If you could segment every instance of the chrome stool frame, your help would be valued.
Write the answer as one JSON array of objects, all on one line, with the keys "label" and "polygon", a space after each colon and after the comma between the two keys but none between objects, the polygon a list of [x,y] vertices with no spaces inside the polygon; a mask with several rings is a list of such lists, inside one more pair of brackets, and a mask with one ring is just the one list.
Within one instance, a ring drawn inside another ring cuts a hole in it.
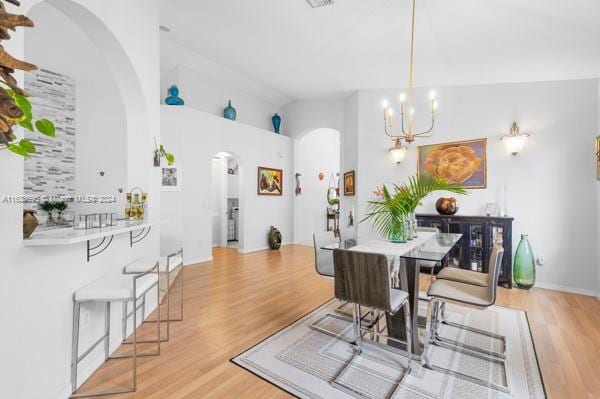
[{"label": "chrome stool frame", "polygon": [[[170,340],[170,322],[175,321],[175,322],[183,320],[184,281],[183,248],[167,256],[166,261],[165,271],[167,278],[166,289],[161,289],[159,284],[159,293],[165,293],[166,295],[167,315],[165,319],[153,320],[145,320],[146,323],[166,323],[166,335],[163,339],[162,334],[159,341],[166,342]],[[170,314],[171,305],[170,304],[170,275],[177,267],[181,267],[180,274],[180,288],[181,292],[180,297],[180,316],[176,318],[172,318]],[[131,315],[131,311],[122,320],[123,337],[127,337],[126,332],[127,320]],[[145,313],[145,295],[142,304],[138,306],[142,308],[142,318]],[[127,265],[123,270],[123,274],[130,274],[134,275],[139,274],[136,272],[127,272]],[[172,260],[179,258],[180,262],[174,265],[171,264]],[[151,340],[149,341],[138,341],[138,343],[154,343],[155,341]],[[124,338],[122,343],[127,344],[132,344]],[[158,264],[158,272],[161,272],[160,264]],[[124,310],[123,315],[125,315],[126,304],[124,304]],[[160,299],[158,305],[160,307]]]},{"label": "chrome stool frame", "polygon": [[[138,297],[145,295],[154,285],[151,286],[138,296],[138,280],[143,277],[158,271],[155,267],[141,274],[133,276],[132,280],[133,288],[133,293],[131,297],[118,299],[108,298],[97,298],[85,300],[76,300],[76,292],[73,296],[73,326],[72,345],[71,368],[71,379],[72,393],[68,398],[82,398],[130,393],[135,392],[137,388],[137,358],[143,356],[151,356],[160,354],[160,340],[153,341],[157,343],[157,352],[138,353],[137,345],[140,341],[137,340],[137,332],[135,327],[137,323],[137,312],[133,312],[133,353],[128,355],[110,355],[110,323],[111,302],[133,302],[133,307],[137,308]],[[129,388],[111,389],[106,391],[82,393],[75,393],[78,388],[77,384],[78,368],[79,363],[93,351],[100,343],[104,343],[105,361],[116,359],[121,359],[132,358],[132,386]],[[79,355],[79,337],[81,306],[82,303],[105,303],[105,328],[103,336],[99,339],[89,348]],[[160,320],[160,309],[158,308],[158,316]],[[160,330],[157,329],[158,337],[160,337]],[[159,297],[157,288],[157,298]]]}]

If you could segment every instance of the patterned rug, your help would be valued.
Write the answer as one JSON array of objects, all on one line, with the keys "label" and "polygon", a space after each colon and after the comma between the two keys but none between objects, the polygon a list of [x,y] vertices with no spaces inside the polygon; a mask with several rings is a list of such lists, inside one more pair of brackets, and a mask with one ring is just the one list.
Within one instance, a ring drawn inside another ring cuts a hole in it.
[{"label": "patterned rug", "polygon": [[[442,373],[422,368],[417,360],[413,362],[413,369],[396,391],[395,385],[403,377],[407,362],[406,358],[371,344],[364,345],[364,351],[340,377],[338,374],[353,357],[353,348],[349,343],[314,330],[308,326],[319,319],[319,326],[352,338],[352,325],[349,321],[333,316],[340,302],[332,300],[234,358],[232,362],[297,397],[314,399],[321,398],[343,399],[355,397],[378,398],[433,398],[437,399],[456,398],[466,399],[493,398],[542,398],[546,397],[527,318],[525,312],[499,307],[492,307],[484,311],[455,306],[447,305],[446,315],[449,320],[506,336],[506,368],[478,358],[443,348],[433,347],[429,353],[433,364],[503,385],[508,382],[510,395]],[[501,341],[442,324],[440,328],[440,336],[467,344],[497,351],[504,347]],[[336,380],[352,390],[341,389],[331,383],[338,376]],[[420,301],[419,314],[425,315],[427,303]],[[350,395],[351,390],[360,394]]]}]

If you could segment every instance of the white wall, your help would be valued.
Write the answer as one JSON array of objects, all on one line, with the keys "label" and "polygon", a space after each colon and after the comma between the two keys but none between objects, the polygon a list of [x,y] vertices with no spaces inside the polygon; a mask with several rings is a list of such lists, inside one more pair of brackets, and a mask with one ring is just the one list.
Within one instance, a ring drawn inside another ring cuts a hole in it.
[{"label": "white wall", "polygon": [[[161,106],[162,140],[173,152],[183,167],[183,190],[179,193],[163,193],[161,217],[167,220],[181,220],[183,225],[182,232],[176,224],[169,223],[163,228],[166,234],[179,234],[183,237],[186,265],[212,259],[211,200],[211,164],[213,156],[221,151],[231,153],[240,163],[240,251],[245,252],[268,248],[267,234],[271,225],[280,228],[284,243],[291,241],[293,218],[292,204],[293,190],[293,141],[288,137],[229,120],[187,107],[177,107]],[[257,196],[257,169],[258,165],[284,170],[283,197]]]},{"label": "white wall", "polygon": [[[343,239],[355,238],[357,234],[357,226],[359,220],[356,213],[357,209],[357,196],[343,196],[343,174],[349,171],[355,170],[355,184],[360,185],[361,183],[359,172],[360,172],[358,160],[359,118],[359,92],[355,92],[345,100],[344,107],[344,132],[341,140],[342,146],[341,161],[342,185],[341,189],[340,214],[340,228]],[[347,222],[351,211],[354,217],[354,226],[349,226]]]},{"label": "white wall", "polygon": [[[117,85],[112,77],[78,78],[76,84],[77,103],[76,108],[76,193],[80,195],[109,195],[117,197],[117,202],[112,204],[106,204],[99,207],[106,212],[115,212],[121,218],[125,205],[125,196],[118,192],[118,188],[127,189],[126,171],[127,167],[127,150],[126,145],[127,125],[123,102],[118,93]],[[98,212],[99,208],[98,204],[75,204],[75,212],[80,213]],[[99,172],[104,172],[103,176]]]},{"label": "white wall", "polygon": [[[22,243],[22,204],[2,204],[0,206],[0,250],[2,254],[0,288],[0,315],[3,321],[0,338],[4,344],[0,346],[0,385],[3,397],[29,399],[66,398],[69,392],[72,312],[72,295],[74,291],[106,272],[119,272],[124,263],[142,254],[158,253],[158,229],[134,248],[129,248],[128,236],[117,236],[108,250],[87,264],[85,257],[85,244],[42,248],[24,247]],[[61,11],[78,18],[78,25],[85,32],[93,35],[93,41],[108,59],[110,73],[115,77],[119,89],[115,96],[123,96],[127,118],[127,184],[148,187],[153,207],[158,205],[157,185],[151,184],[149,170],[152,137],[158,134],[159,118],[158,103],[158,16],[156,1],[140,0],[117,2],[107,7],[105,1],[95,0],[51,0]],[[23,160],[9,153],[0,153],[0,195],[19,195],[23,189]],[[24,57],[25,43],[23,29],[18,29],[5,47],[17,58]],[[85,340],[101,332],[102,313],[90,307],[92,323],[87,331],[82,331]],[[65,42],[54,43],[53,51],[66,46],[73,62],[79,62],[84,50],[79,51],[73,44],[76,38]],[[19,10],[8,5],[9,11],[27,14],[39,0],[25,0]],[[120,312],[115,309],[114,315],[113,348],[120,338],[118,331]],[[89,373],[102,358],[98,357],[80,369],[82,374]]]},{"label": "white wall", "polygon": [[[237,110],[237,117],[236,121],[273,132],[271,117],[277,112],[283,118],[282,126],[286,126],[281,107],[239,89],[224,82],[219,81],[193,69],[184,66],[180,66],[176,75],[169,75],[171,79],[176,78],[178,82],[171,82],[177,84],[180,90],[180,96],[189,107],[222,117],[223,109],[227,107],[228,100],[232,100],[232,106]],[[166,83],[162,85],[169,87]]]},{"label": "white wall", "polygon": [[[338,179],[336,175],[339,171],[340,165],[340,133],[336,130],[323,128],[309,132],[295,141],[295,172],[302,174],[301,178],[302,194],[295,197],[294,211],[295,215],[294,230],[294,242],[312,245],[312,233],[326,231],[326,208],[328,207],[327,194],[332,173],[336,184]],[[321,171],[325,176],[321,182],[318,177]]]},{"label": "white wall", "polygon": [[[594,294],[596,290],[597,231],[591,220],[596,220],[594,160],[590,146],[596,134],[598,106],[598,81],[592,80],[558,82],[455,87],[446,87],[437,89],[440,106],[436,128],[432,138],[419,140],[411,145],[405,161],[398,167],[392,162],[387,152],[391,144],[383,132],[380,101],[385,98],[392,100],[397,98],[399,90],[360,91],[359,100],[358,176],[357,181],[359,216],[364,214],[364,207],[375,187],[384,183],[401,182],[416,172],[416,145],[488,137],[488,188],[484,190],[470,190],[468,197],[459,197],[460,215],[481,215],[486,202],[500,202],[499,191],[505,183],[508,188],[508,211],[515,219],[513,226],[514,249],[522,233],[527,233],[536,256],[545,256],[546,264],[537,270],[538,285]],[[522,152],[517,157],[508,154],[499,138],[506,133],[513,121],[517,121],[523,131],[530,132],[531,136]],[[423,128],[427,123],[427,90],[416,90],[416,129]],[[438,195],[425,200],[420,212],[435,212],[434,203]],[[369,234],[371,230],[368,223],[360,224],[359,234]]]},{"label": "white wall", "polygon": [[314,101],[296,101],[288,104],[283,107],[283,112],[285,117],[282,130],[284,134],[293,137],[298,137],[304,133],[319,128],[328,128],[343,132],[344,130],[344,100],[316,100]]}]

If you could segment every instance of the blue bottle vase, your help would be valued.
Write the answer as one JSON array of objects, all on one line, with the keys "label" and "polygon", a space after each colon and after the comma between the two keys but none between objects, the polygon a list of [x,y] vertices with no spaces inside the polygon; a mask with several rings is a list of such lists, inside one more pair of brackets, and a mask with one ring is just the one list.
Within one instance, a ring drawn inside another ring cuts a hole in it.
[{"label": "blue bottle vase", "polygon": [[234,121],[235,121],[237,116],[237,112],[235,108],[233,108],[231,104],[231,100],[228,101],[228,106],[224,109],[223,114],[224,118]]}]

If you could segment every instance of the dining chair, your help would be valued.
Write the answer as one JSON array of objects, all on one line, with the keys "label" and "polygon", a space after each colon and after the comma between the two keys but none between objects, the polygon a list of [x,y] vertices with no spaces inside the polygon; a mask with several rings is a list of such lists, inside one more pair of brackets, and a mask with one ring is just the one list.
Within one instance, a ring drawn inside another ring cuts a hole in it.
[{"label": "dining chair", "polygon": [[[485,273],[452,267],[448,267],[443,269],[437,274],[436,278],[446,280],[482,287],[488,287],[489,273]],[[505,347],[506,338],[505,336],[480,329],[475,328],[447,320],[445,316],[445,303],[440,304],[440,323],[482,335],[502,341],[504,349],[503,353],[497,353],[496,356],[501,357],[505,357]],[[496,242],[497,245],[502,245],[502,240]]]},{"label": "dining chair", "polygon": [[[430,277],[430,278],[433,283],[435,276],[435,269],[437,266],[441,266],[441,264],[440,263],[435,261],[419,260],[418,262],[419,262],[420,269],[421,271],[423,267],[425,268],[429,268],[431,272]],[[429,232],[440,233],[439,229],[435,227],[430,227],[418,226],[416,229],[417,232]]]},{"label": "dining chair", "polygon": [[[424,367],[449,374],[462,379],[506,393],[510,393],[508,384],[502,385],[481,379],[456,371],[440,367],[432,364],[429,357],[429,351],[432,345],[456,351],[501,365],[504,369],[506,375],[505,357],[493,351],[461,343],[442,337],[438,333],[438,326],[445,316],[440,314],[445,303],[451,303],[484,309],[494,304],[496,300],[497,286],[504,250],[502,246],[496,243],[493,247],[490,259],[487,286],[483,287],[450,280],[438,279],[432,283],[427,293],[430,298],[427,313],[425,340],[425,346],[422,357],[422,363]],[[504,341],[504,347],[506,350],[506,342]]]},{"label": "dining chair", "polygon": [[[352,357],[337,374],[331,383],[335,386],[352,394],[361,394],[357,390],[339,381],[344,373],[351,368],[353,363],[363,353],[363,333],[373,334],[379,337],[384,335],[387,340],[396,341],[407,345],[406,355],[408,362],[402,377],[388,397],[392,397],[399,387],[410,373],[412,366],[412,331],[410,313],[409,294],[404,291],[392,288],[391,272],[388,257],[382,254],[370,253],[339,249],[333,251],[334,263],[334,276],[335,295],[339,300],[354,304],[353,319],[354,343],[355,349]],[[402,341],[362,326],[361,307],[368,307],[394,316],[402,307],[405,313],[406,343]],[[397,350],[389,349],[385,346],[377,346],[381,348],[397,354]]]}]

